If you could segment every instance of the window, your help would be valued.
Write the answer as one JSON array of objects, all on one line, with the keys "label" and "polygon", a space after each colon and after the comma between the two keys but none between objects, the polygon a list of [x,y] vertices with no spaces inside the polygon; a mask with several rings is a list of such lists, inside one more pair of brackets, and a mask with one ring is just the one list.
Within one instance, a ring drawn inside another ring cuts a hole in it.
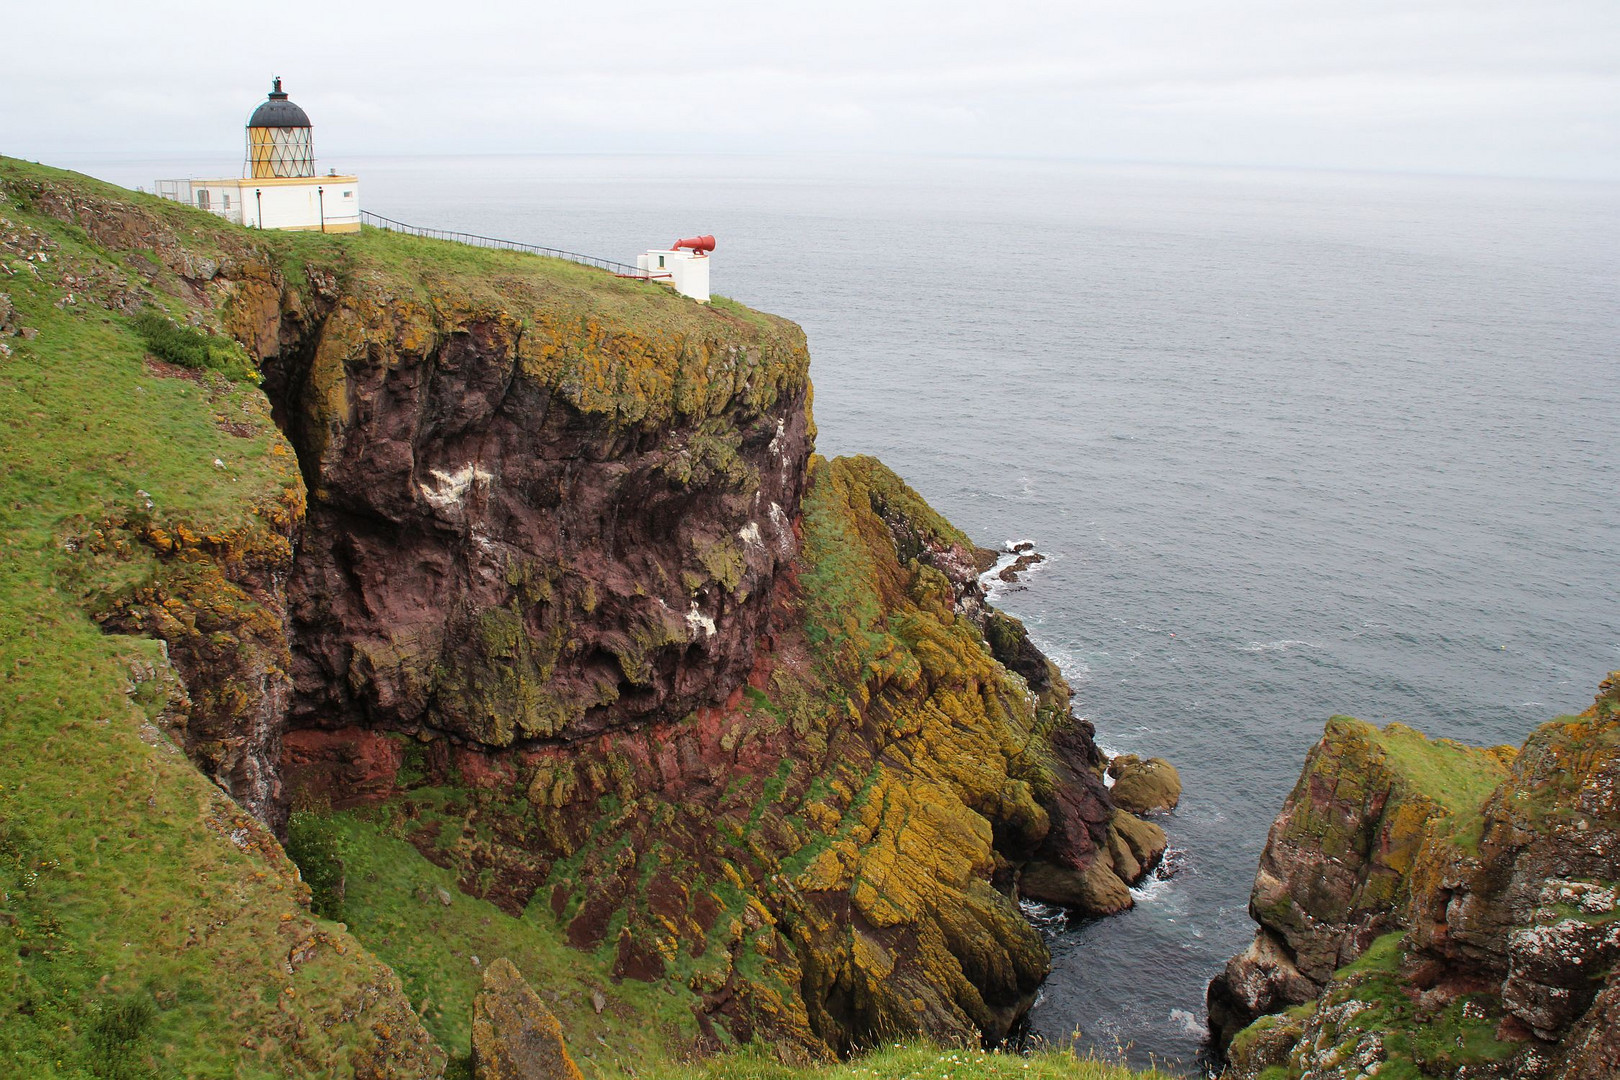
[{"label": "window", "polygon": [[196,192],[196,199],[198,208],[206,210],[211,209],[210,198],[210,193],[207,189],[203,189]]},{"label": "window", "polygon": [[658,267],[661,269],[665,268],[665,256],[661,255],[658,258]]},{"label": "window", "polygon": [[223,203],[223,209],[228,211],[231,206],[231,202],[229,193],[224,193],[222,197]]},{"label": "window", "polygon": [[343,198],[352,198],[353,194],[352,190],[345,190],[342,195]]}]

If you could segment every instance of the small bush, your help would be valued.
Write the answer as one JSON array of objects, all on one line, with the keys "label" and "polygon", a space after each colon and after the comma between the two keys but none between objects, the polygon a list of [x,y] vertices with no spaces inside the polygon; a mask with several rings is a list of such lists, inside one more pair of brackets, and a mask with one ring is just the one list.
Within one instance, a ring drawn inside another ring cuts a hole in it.
[{"label": "small bush", "polygon": [[141,1080],[151,1075],[146,1052],[146,1034],[157,1012],[152,1000],[144,993],[106,1004],[89,1027],[88,1036],[92,1072],[105,1080]]},{"label": "small bush", "polygon": [[336,921],[344,919],[345,867],[336,831],[331,821],[317,814],[306,811],[296,811],[289,819],[285,851],[298,867],[305,882],[311,890],[311,909],[319,916]]},{"label": "small bush", "polygon": [[137,316],[134,324],[152,354],[164,361],[189,369],[219,371],[234,379],[256,380],[257,373],[246,354],[236,342],[207,335],[195,329],[177,324],[158,311],[148,308]]}]

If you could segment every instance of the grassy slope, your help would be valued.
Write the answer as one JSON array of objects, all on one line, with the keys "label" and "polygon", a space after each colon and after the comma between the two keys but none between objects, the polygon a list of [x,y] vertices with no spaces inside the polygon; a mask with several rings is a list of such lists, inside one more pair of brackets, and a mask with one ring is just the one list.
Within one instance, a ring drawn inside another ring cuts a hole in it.
[{"label": "grassy slope", "polygon": [[[102,308],[63,275],[124,274],[76,230],[40,219],[9,200],[0,207],[11,249],[0,255],[0,286],[36,339],[8,338],[14,354],[0,361],[0,826],[0,1063],[16,1076],[142,1076],[160,1062],[166,1075],[276,1076],[334,1055],[334,1045],[371,1041],[360,1023],[308,1024],[304,1037],[243,1047],[243,1031],[268,1033],[325,1011],[290,1004],[302,993],[334,1005],[367,983],[387,984],[392,976],[340,932],[292,977],[282,967],[290,945],[318,928],[297,902],[302,888],[272,839],[251,825],[148,721],[167,695],[139,677],[161,671],[161,652],[155,642],[103,636],[82,609],[85,597],[143,577],[152,567],[138,549],[89,573],[63,540],[104,519],[143,511],[148,492],[154,518],[210,532],[241,526],[258,499],[274,499],[298,477],[259,394],[249,385],[153,377],[127,320]],[[252,429],[246,439],[229,433],[215,421],[220,413]],[[55,242],[43,260],[26,258],[43,233]],[[56,306],[71,291],[78,303]]]},{"label": "grassy slope", "polygon": [[[298,483],[296,467],[256,388],[220,378],[158,377],[130,320],[97,300],[141,273],[133,252],[106,253],[84,234],[7,197],[0,209],[17,244],[0,254],[0,286],[36,339],[4,338],[14,354],[0,359],[0,1009],[0,1062],[8,1074],[45,1077],[346,1075],[342,1050],[376,1042],[366,1020],[337,1019],[362,990],[394,994],[397,978],[338,924],[310,916],[305,890],[278,847],[188,764],[151,722],[168,701],[157,643],[102,635],[85,605],[151,575],[154,556],[137,546],[108,559],[84,559],[63,543],[105,520],[142,514],[205,534],[243,526],[257,504]],[[375,822],[335,818],[354,880],[344,913],[395,971],[435,1035],[459,1058],[478,972],[470,958],[511,957],[555,1003],[589,1072],[628,1074],[692,1035],[688,993],[640,983],[611,984],[597,959],[566,948],[553,925],[510,917],[470,897],[436,898],[453,880]],[[659,291],[551,260],[368,233],[358,237],[252,236],[297,281],[305,263],[322,263],[431,303],[438,288],[489,300],[514,283],[566,287],[569,309],[638,324],[656,338],[712,332],[716,324],[792,345],[785,323],[722,300],[704,310]],[[48,182],[87,198],[123,201],[172,230],[189,252],[228,256],[247,236],[199,213],[49,169],[0,158],[0,187]],[[723,1058],[694,1068],[690,1076],[935,1076],[954,1063],[933,1048],[907,1047],[832,1069],[785,1071],[753,1058]],[[1026,1075],[1101,1080],[1124,1074],[1061,1056],[1026,1058],[975,1058],[952,1076]],[[614,404],[613,367],[565,356],[559,377],[575,380],[583,403]],[[153,302],[183,316],[182,289],[170,271],[159,272]],[[288,947],[315,938],[314,955],[287,975]],[[669,386],[661,407],[679,403],[680,386]],[[600,1015],[590,1000],[594,989],[606,998]]]},{"label": "grassy slope", "polygon": [[1393,722],[1376,733],[1375,740],[1384,751],[1390,764],[1413,789],[1437,803],[1450,815],[1444,831],[1454,842],[1471,847],[1476,844],[1483,825],[1483,808],[1487,799],[1506,777],[1506,764],[1517,751],[1510,747],[1480,749],[1447,739],[1430,739],[1417,730]]}]

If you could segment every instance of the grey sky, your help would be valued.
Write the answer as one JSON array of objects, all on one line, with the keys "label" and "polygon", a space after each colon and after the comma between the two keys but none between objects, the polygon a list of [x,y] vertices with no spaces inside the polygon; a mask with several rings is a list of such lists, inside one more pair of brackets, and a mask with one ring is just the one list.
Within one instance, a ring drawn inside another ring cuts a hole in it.
[{"label": "grey sky", "polygon": [[324,165],[374,153],[827,150],[1028,155],[1091,159],[1392,169],[1516,175],[1620,178],[1620,3],[1615,0],[1231,0],[1098,3],[821,2],[788,6],[726,0],[418,3],[359,0],[238,4],[0,0],[0,152],[47,160],[106,154],[240,156],[241,124],[277,72],[316,122],[316,150]]}]

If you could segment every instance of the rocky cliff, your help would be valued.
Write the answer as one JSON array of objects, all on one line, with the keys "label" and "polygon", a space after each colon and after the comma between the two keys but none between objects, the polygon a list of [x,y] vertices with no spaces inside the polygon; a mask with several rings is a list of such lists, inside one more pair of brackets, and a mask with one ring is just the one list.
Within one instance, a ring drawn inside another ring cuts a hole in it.
[{"label": "rocky cliff", "polygon": [[[1047,968],[1046,949],[1015,906],[1027,894],[1096,914],[1119,910],[1165,848],[1160,829],[1113,806],[1090,728],[1070,712],[1068,687],[1014,620],[984,605],[972,544],[878,462],[813,458],[807,352],[798,328],[722,300],[708,306],[573,265],[388,235],[264,235],[48,170],[7,163],[3,178],[27,293],[5,318],[48,324],[49,351],[19,332],[5,355],[28,371],[77,371],[105,338],[117,396],[38,397],[46,413],[111,430],[146,412],[163,437],[134,454],[111,438],[112,473],[74,465],[72,496],[39,526],[43,572],[105,629],[154,636],[167,648],[150,666],[149,712],[203,772],[274,831],[287,829],[319,912],[336,951],[367,987],[392,968],[367,1023],[351,1067],[386,1059],[391,1075],[434,1075],[437,1046],[466,1061],[472,996],[494,948],[573,1025],[653,1052],[764,1038],[790,1056],[848,1050],[899,1034],[997,1040],[1022,1016]],[[296,1031],[326,1029],[341,973],[275,999]],[[246,893],[241,924],[278,917]]]},{"label": "rocky cliff", "polygon": [[1254,943],[1210,987],[1211,1030],[1230,1043],[1229,1077],[1351,1077],[1389,1070],[1389,1075],[1583,1079],[1614,1076],[1620,1057],[1620,831],[1620,681],[1612,675],[1586,713],[1539,727],[1521,749],[1474,750],[1394,726],[1381,732],[1346,718],[1331,722],[1269,837],[1249,907],[1260,926]]}]

